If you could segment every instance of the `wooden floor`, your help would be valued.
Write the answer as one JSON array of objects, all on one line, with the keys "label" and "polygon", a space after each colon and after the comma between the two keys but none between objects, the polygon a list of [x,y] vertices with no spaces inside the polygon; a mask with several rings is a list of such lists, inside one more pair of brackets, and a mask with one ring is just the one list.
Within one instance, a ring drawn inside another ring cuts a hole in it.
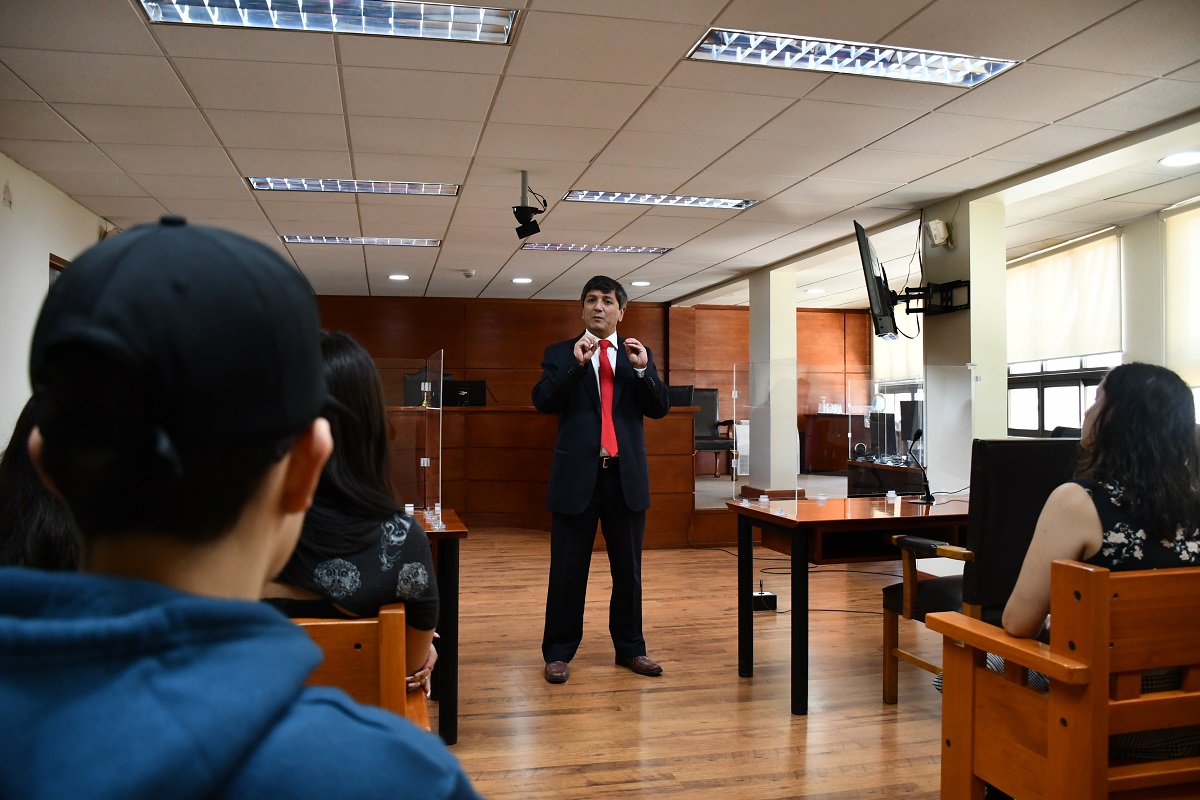
[{"label": "wooden floor", "polygon": [[[543,680],[540,648],[548,558],[548,533],[507,529],[473,529],[462,550],[462,624],[459,742],[452,748],[480,792],[487,798],[717,798],[724,800],[787,798],[937,798],[941,699],[927,673],[901,663],[900,705],[886,706],[881,703],[880,588],[897,580],[898,563],[814,568],[811,577],[811,714],[798,718],[789,713],[788,655],[790,619],[787,613],[756,613],[756,676],[744,680],[736,675],[735,550],[659,550],[644,553],[644,625],[650,656],[665,667],[660,678],[641,677],[615,666],[607,629],[608,569],[602,550],[593,559],[583,642],[566,685],[553,686]],[[756,578],[778,595],[781,612],[791,611],[787,562],[771,551],[760,550]],[[940,662],[940,641],[925,629],[902,621],[901,644]]]}]

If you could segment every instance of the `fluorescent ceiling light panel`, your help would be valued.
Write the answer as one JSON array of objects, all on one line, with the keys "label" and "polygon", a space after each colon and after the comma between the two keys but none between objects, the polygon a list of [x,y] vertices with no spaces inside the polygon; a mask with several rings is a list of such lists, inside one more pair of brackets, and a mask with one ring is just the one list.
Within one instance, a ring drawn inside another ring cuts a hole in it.
[{"label": "fluorescent ceiling light panel", "polygon": [[393,274],[388,276],[390,280],[399,281],[404,281],[409,280],[409,276],[404,274]]},{"label": "fluorescent ceiling light panel", "polygon": [[450,4],[411,2],[386,2],[382,0],[246,0],[168,0],[164,2],[140,1],[151,22],[312,31],[509,44],[517,11],[513,10]]},{"label": "fluorescent ceiling light panel", "polygon": [[1014,66],[1017,62],[941,52],[900,48],[883,45],[725,29],[711,28],[688,55],[688,59],[887,78],[924,83],[931,83],[970,88]]},{"label": "fluorescent ceiling light panel", "polygon": [[639,281],[632,281],[630,285],[637,287],[646,287],[651,285],[649,281],[637,280]]},{"label": "fluorescent ceiling light panel", "polygon": [[392,246],[437,247],[441,245],[441,240],[437,239],[396,238],[378,237],[349,237],[327,236],[285,235],[280,237],[284,243],[309,244],[381,245]]},{"label": "fluorescent ceiling light panel", "polygon": [[715,208],[741,210],[755,205],[759,200],[702,197],[658,194],[650,194],[577,190],[571,190],[563,197],[565,201],[604,203],[680,206],[684,207]]},{"label": "fluorescent ceiling light panel", "polygon": [[643,246],[578,244],[527,242],[522,246],[523,250],[564,251],[587,252],[620,253],[662,254],[672,251],[671,247]]},{"label": "fluorescent ceiling light panel", "polygon": [[391,181],[257,177],[246,177],[252,189],[259,190],[394,194],[457,196],[460,186],[457,184]]},{"label": "fluorescent ceiling light panel", "polygon": [[527,284],[532,283],[532,278],[519,277],[514,279],[513,277],[512,282],[516,284]]}]

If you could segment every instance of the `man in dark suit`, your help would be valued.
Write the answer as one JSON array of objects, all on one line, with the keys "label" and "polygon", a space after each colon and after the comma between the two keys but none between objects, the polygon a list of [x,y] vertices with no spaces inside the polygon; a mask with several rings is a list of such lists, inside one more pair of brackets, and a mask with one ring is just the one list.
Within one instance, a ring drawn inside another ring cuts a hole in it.
[{"label": "man in dark suit", "polygon": [[619,282],[601,275],[588,280],[581,294],[582,316],[586,330],[582,335],[546,347],[542,375],[531,396],[537,410],[560,416],[549,482],[547,506],[552,512],[551,559],[543,643],[546,681],[563,684],[568,678],[568,667],[582,639],[586,588],[597,523],[603,531],[613,580],[608,622],[618,664],[641,675],[660,676],[663,668],[647,657],[641,615],[641,559],[646,510],[650,501],[643,418],[661,419],[670,410],[669,392],[657,373],[650,351],[637,339],[617,337],[616,327],[623,317],[628,298]]}]

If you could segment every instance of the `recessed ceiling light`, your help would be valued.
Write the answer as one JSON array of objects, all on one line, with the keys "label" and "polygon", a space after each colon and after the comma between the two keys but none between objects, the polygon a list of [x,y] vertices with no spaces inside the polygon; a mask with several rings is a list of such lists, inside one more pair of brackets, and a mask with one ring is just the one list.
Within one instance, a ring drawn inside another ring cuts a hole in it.
[{"label": "recessed ceiling light", "polygon": [[509,44],[517,11],[512,10],[461,5],[383,0],[359,0],[355,2],[328,2],[303,4],[295,2],[214,2],[210,0],[141,0],[141,5],[151,22],[312,31]]},{"label": "recessed ceiling light", "polygon": [[827,291],[822,288],[814,287],[806,290],[806,294],[817,295],[823,294]]},{"label": "recessed ceiling light", "polygon": [[1169,167],[1177,167],[1190,166],[1200,164],[1200,152],[1194,151],[1185,151],[1187,152],[1176,153],[1168,156],[1158,161],[1161,165]]},{"label": "recessed ceiling light", "polygon": [[246,177],[253,189],[260,190],[360,193],[432,195],[456,196],[460,188],[458,184],[396,181],[352,180],[300,178]]},{"label": "recessed ceiling light", "polygon": [[630,285],[637,287],[645,287],[651,285],[649,281],[644,281],[641,280],[637,281],[632,281]]},{"label": "recessed ceiling light", "polygon": [[872,44],[771,33],[711,28],[686,57],[695,60],[888,78],[916,82],[942,84],[967,88],[977,85],[1015,65],[1014,61]]},{"label": "recessed ceiling light", "polygon": [[616,253],[664,254],[674,249],[669,247],[648,246],[604,245],[531,242],[526,242],[521,248],[525,250],[562,251]]},{"label": "recessed ceiling light", "polygon": [[518,284],[528,284],[532,282],[532,278],[521,277],[516,278],[512,278],[512,282]]},{"label": "recessed ceiling light", "polygon": [[393,274],[388,276],[389,280],[400,281],[405,281],[410,279],[409,275],[401,274]]},{"label": "recessed ceiling light", "polygon": [[441,240],[437,239],[396,238],[378,237],[348,237],[326,236],[285,235],[280,238],[286,243],[309,244],[379,245],[394,246],[437,247],[441,245]]},{"label": "recessed ceiling light", "polygon": [[741,210],[757,204],[758,200],[655,194],[575,190],[571,190],[563,197],[565,201],[628,204],[660,205]]}]

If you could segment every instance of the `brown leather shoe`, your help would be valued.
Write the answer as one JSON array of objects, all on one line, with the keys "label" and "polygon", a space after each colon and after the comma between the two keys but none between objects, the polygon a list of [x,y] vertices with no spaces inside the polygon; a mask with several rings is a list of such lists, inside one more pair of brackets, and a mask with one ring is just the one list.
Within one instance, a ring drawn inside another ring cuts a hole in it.
[{"label": "brown leather shoe", "polygon": [[662,674],[663,668],[643,654],[632,658],[625,658],[617,657],[615,663],[619,666],[626,667],[637,674],[645,676],[658,676]]},{"label": "brown leather shoe", "polygon": [[568,663],[560,661],[552,661],[546,663],[544,671],[545,680],[553,684],[561,684],[567,682],[569,676]]}]

